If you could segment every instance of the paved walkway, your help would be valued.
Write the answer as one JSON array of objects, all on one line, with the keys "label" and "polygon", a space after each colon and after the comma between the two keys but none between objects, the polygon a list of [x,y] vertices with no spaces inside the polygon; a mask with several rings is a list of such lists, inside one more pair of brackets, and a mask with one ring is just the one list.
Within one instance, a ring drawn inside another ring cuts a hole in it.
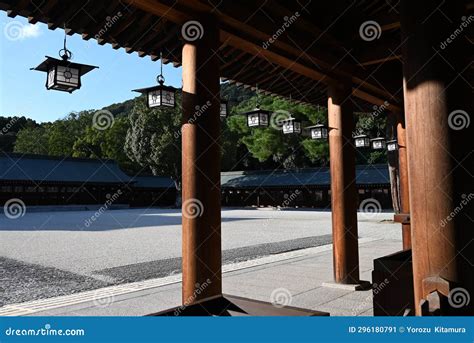
[{"label": "paved walkway", "polygon": [[[372,315],[372,304],[371,291],[353,291],[322,287],[321,284],[332,279],[332,245],[316,247],[269,256],[254,260],[224,266],[223,288],[224,293],[256,299],[269,302],[277,294],[292,306],[307,308],[328,312],[333,316]],[[173,275],[164,278],[126,284],[60,297],[7,306],[0,308],[0,315],[46,315],[87,316],[140,316],[180,305],[181,297],[181,275]],[[371,272],[373,265],[373,259],[401,250],[401,240],[372,238],[364,238],[359,241],[361,279],[371,281]]]}]

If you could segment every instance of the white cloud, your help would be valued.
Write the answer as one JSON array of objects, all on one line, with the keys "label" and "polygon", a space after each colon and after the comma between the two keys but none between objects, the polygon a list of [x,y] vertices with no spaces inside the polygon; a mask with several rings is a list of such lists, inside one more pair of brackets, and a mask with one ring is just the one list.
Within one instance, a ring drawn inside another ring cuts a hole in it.
[{"label": "white cloud", "polygon": [[30,38],[34,38],[40,36],[42,32],[38,25],[28,24],[24,24],[18,21],[12,21],[5,25],[4,30],[4,34],[7,39],[12,41],[17,40],[22,40]]},{"label": "white cloud", "polygon": [[26,25],[24,25],[22,31],[22,35],[23,39],[27,38],[31,38],[38,37],[42,33],[40,28],[38,25],[28,24]]}]

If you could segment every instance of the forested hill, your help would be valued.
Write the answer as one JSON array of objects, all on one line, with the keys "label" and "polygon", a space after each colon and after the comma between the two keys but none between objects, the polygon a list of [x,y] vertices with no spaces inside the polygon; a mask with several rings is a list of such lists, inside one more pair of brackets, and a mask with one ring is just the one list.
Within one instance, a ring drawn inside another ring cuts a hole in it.
[{"label": "forested hill", "polygon": [[[147,109],[144,97],[137,97],[96,110],[87,110],[71,113],[63,118],[47,123],[39,123],[21,116],[13,117],[0,117],[0,149],[4,151],[55,156],[67,156],[89,158],[108,158],[116,160],[124,170],[130,173],[149,173],[167,175],[179,180],[181,163],[180,159],[181,121],[180,107],[161,109]],[[326,141],[314,141],[304,135],[284,135],[275,126],[262,129],[249,129],[246,124],[246,118],[243,113],[255,107],[256,99],[253,91],[223,83],[221,87],[221,98],[228,100],[231,109],[229,117],[222,121],[222,170],[289,169],[328,165],[328,147]],[[318,123],[325,123],[327,119],[326,109],[294,103],[280,98],[259,95],[259,101],[263,109],[290,114],[303,122],[303,127]],[[357,129],[373,137],[385,131],[385,118],[376,113],[358,114]],[[386,160],[385,152],[362,151],[357,154],[358,163],[380,163]],[[177,91],[177,103],[181,101],[181,94]],[[34,113],[23,114],[34,119]]]},{"label": "forested hill", "polygon": [[[236,87],[225,83],[221,85],[221,98],[229,100],[229,105],[233,106],[251,98],[255,93],[249,89],[245,89],[242,87]],[[134,103],[134,99],[130,99],[120,103],[116,103],[102,108],[111,112],[115,116],[128,116],[132,110]]]}]

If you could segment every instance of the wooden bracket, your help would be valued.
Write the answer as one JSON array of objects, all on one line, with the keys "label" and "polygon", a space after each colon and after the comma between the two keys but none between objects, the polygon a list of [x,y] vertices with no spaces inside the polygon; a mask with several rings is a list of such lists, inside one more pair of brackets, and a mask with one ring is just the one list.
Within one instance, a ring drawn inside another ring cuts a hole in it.
[{"label": "wooden bracket", "polygon": [[394,222],[400,223],[403,224],[410,224],[410,214],[408,213],[399,213],[394,215]]}]

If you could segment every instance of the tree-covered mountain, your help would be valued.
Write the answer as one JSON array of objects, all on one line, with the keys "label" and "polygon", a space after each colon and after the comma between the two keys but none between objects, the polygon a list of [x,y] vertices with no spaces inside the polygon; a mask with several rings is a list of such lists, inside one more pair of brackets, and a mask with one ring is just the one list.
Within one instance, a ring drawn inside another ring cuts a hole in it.
[{"label": "tree-covered mountain", "polygon": [[[181,138],[179,129],[181,114],[179,105],[174,109],[147,109],[144,97],[140,96],[123,102],[110,105],[99,110],[89,110],[70,114],[65,118],[48,123],[38,124],[33,120],[22,117],[0,117],[1,130],[0,147],[3,151],[10,151],[57,156],[67,156],[93,158],[108,158],[116,160],[124,170],[130,173],[141,173],[166,174],[173,177],[179,183],[181,159],[180,149]],[[228,100],[230,109],[230,116],[222,121],[222,170],[284,169],[323,166],[328,164],[328,142],[313,141],[306,135],[285,135],[274,125],[268,128],[251,129],[247,127],[244,112],[254,108],[257,101],[256,95],[253,91],[224,83],[221,87],[221,98]],[[303,121],[303,126],[326,122],[327,114],[325,108],[318,108],[308,105],[296,104],[281,98],[260,95],[258,99],[262,108],[272,111],[277,114],[286,113]],[[358,128],[373,136],[385,132],[385,122],[383,118],[375,117],[371,114],[358,114]],[[385,153],[369,151],[365,152],[358,151],[357,158],[359,163],[368,163],[383,162],[387,159]],[[179,104],[180,91],[177,95]]]}]

